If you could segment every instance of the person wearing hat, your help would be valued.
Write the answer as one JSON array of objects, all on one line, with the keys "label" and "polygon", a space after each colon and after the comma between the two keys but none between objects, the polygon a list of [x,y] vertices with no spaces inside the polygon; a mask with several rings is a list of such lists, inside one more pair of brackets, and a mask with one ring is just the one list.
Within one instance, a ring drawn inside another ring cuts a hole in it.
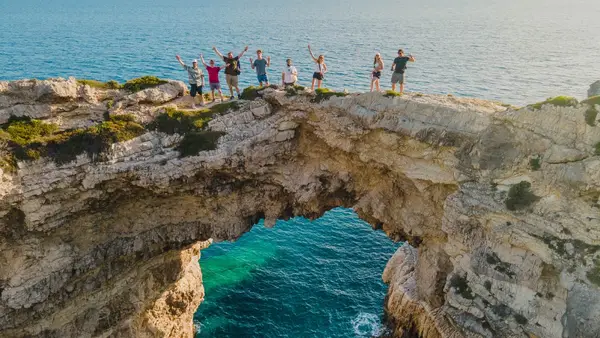
[{"label": "person wearing hat", "polygon": [[296,84],[298,72],[295,66],[293,66],[292,59],[287,58],[286,62],[287,66],[282,73],[282,85],[285,87],[293,86]]},{"label": "person wearing hat", "polygon": [[189,82],[190,86],[190,95],[192,98],[192,103],[191,108],[194,109],[196,108],[195,104],[195,100],[196,94],[199,94],[201,106],[204,106],[204,100],[202,90],[204,83],[204,75],[202,71],[198,66],[198,62],[195,58],[192,62],[192,66],[188,66],[182,61],[180,56],[176,55],[177,59],[182,66],[188,73]]},{"label": "person wearing hat", "polygon": [[375,57],[374,58],[373,69],[371,75],[371,81],[370,90],[372,93],[375,85],[376,90],[380,92],[380,84],[381,72],[382,72],[384,68],[384,64],[382,59],[380,53],[376,53]]}]

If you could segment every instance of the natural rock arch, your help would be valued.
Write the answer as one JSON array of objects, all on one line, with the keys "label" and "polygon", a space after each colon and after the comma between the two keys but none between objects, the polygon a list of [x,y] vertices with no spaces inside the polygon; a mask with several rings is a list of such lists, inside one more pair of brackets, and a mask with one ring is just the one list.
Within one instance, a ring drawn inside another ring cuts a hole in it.
[{"label": "natural rock arch", "polygon": [[[178,336],[191,334],[193,313],[202,299],[201,276],[197,260],[203,241],[236,239],[262,217],[269,226],[277,219],[299,215],[315,218],[334,206],[354,207],[358,215],[396,240],[407,240],[412,246],[402,247],[389,262],[383,277],[390,285],[386,303],[388,318],[400,336],[404,330],[426,337],[496,336],[512,337],[524,334],[546,337],[593,335],[596,331],[600,294],[594,274],[600,236],[597,208],[600,159],[593,155],[593,145],[600,140],[600,131],[585,126],[585,107],[543,106],[541,111],[527,108],[516,110],[486,101],[415,94],[390,99],[377,93],[337,97],[317,104],[308,93],[294,96],[268,88],[261,99],[242,104],[241,109],[209,121],[211,130],[224,132],[217,149],[182,158],[174,147],[181,137],[152,132],[113,146],[107,158],[98,163],[80,155],[77,161],[60,167],[45,159],[21,164],[16,174],[4,173],[1,188],[3,217],[0,226],[0,336]],[[106,105],[97,98],[108,94],[68,81],[32,83],[50,89],[50,93],[30,98],[32,106],[48,105],[55,111],[68,104],[78,105],[74,110],[96,112]],[[175,82],[129,96],[117,96],[113,113],[129,112],[146,121],[184,90]],[[505,203],[507,188],[528,180],[538,200],[521,211],[508,211]],[[0,85],[5,93],[1,114],[20,110],[11,101],[20,91],[41,92],[15,83]],[[542,162],[539,172],[531,169],[532,157]]]}]

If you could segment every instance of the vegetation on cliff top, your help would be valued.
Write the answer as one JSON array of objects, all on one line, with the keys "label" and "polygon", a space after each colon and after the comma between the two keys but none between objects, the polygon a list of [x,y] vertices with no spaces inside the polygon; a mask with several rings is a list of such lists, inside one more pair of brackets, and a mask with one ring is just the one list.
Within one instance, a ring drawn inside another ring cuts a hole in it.
[{"label": "vegetation on cliff top", "polygon": [[552,98],[548,98],[547,100],[533,104],[529,105],[532,109],[537,110],[541,109],[543,105],[547,105],[548,104],[556,106],[565,107],[575,107],[579,104],[578,100],[572,97],[568,96],[559,96]]},{"label": "vegetation on cliff top", "polygon": [[121,86],[117,81],[111,80],[107,82],[102,82],[94,80],[84,79],[78,79],[77,82],[84,85],[88,85],[91,87],[99,89],[123,89],[127,90],[131,92],[135,92],[149,88],[155,87],[162,84],[168,83],[168,81],[159,78],[155,76],[143,76],[143,77],[131,79]]},{"label": "vegetation on cliff top", "polygon": [[168,108],[146,127],[150,130],[155,130],[169,134],[182,134],[183,138],[177,149],[180,151],[181,157],[192,156],[197,155],[200,151],[213,150],[217,148],[218,139],[226,133],[207,130],[208,126],[208,122],[212,120],[215,114],[223,114],[230,110],[235,110],[239,108],[239,104],[236,100],[214,106],[208,109],[204,109],[192,111],[185,111],[172,108]]},{"label": "vegetation on cliff top", "polygon": [[144,128],[134,121],[134,117],[130,115],[112,116],[106,121],[88,128],[63,131],[58,131],[58,125],[28,118],[11,118],[0,132],[0,140],[2,140],[2,164],[5,169],[14,169],[15,160],[33,160],[48,156],[58,164],[63,164],[75,160],[77,156],[85,152],[91,159],[95,160],[109,149],[113,143],[129,140],[144,133]]},{"label": "vegetation on cliff top", "polygon": [[117,89],[121,88],[121,86],[117,81],[111,80],[106,82],[102,82],[94,80],[84,79],[78,79],[77,81],[79,84],[88,85],[91,87],[99,89]]},{"label": "vegetation on cliff top", "polygon": [[384,95],[386,97],[392,97],[390,98],[397,97],[404,95],[400,93],[392,90],[387,90]]},{"label": "vegetation on cliff top", "polygon": [[290,86],[285,89],[286,93],[285,96],[287,97],[291,97],[296,96],[300,94],[306,90],[306,87],[298,85],[293,85],[295,86]]},{"label": "vegetation on cliff top", "polygon": [[316,96],[311,100],[311,102],[316,103],[320,103],[332,97],[344,97],[348,95],[348,93],[331,91],[330,89],[326,88],[319,88],[315,90],[315,92]]}]

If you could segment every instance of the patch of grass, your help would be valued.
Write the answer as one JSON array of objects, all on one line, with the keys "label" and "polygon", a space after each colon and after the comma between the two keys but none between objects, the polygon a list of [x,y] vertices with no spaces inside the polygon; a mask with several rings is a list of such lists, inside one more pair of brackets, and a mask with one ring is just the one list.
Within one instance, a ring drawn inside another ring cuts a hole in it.
[{"label": "patch of grass", "polygon": [[541,167],[540,158],[531,158],[529,162],[530,167],[532,171],[538,171]]},{"label": "patch of grass", "polygon": [[143,90],[148,88],[152,88],[162,84],[168,83],[168,81],[160,79],[155,76],[143,76],[143,77],[132,79],[126,82],[122,87],[122,88],[131,92],[135,92]]},{"label": "patch of grass", "polygon": [[217,142],[221,136],[225,135],[225,132],[213,131],[197,131],[185,134],[177,149],[180,153],[180,157],[195,156],[201,151],[215,150],[217,147]]},{"label": "patch of grass", "polygon": [[523,315],[516,313],[512,315],[514,317],[516,322],[521,325],[525,325],[529,322],[528,321]]},{"label": "patch of grass", "polygon": [[262,95],[259,95],[258,91],[263,89],[265,88],[253,86],[249,86],[242,91],[241,95],[241,99],[245,100],[249,100],[251,101],[261,96]]},{"label": "patch of grass", "polygon": [[475,295],[473,294],[471,289],[468,284],[466,278],[458,274],[454,274],[456,275],[453,275],[450,281],[450,286],[456,289],[456,292],[462,296],[463,298],[472,300],[475,299]]},{"label": "patch of grass", "polygon": [[111,109],[114,105],[114,101],[113,99],[109,99],[106,104],[107,109]]},{"label": "patch of grass", "polygon": [[596,105],[600,105],[600,95],[596,96],[594,96],[586,99],[581,102],[583,104],[592,105],[590,106]]},{"label": "patch of grass", "polygon": [[311,101],[311,102],[316,103],[320,103],[331,98],[332,97],[344,97],[348,95],[348,94],[341,92],[334,92],[327,88],[320,88],[315,91],[316,95]]},{"label": "patch of grass", "polygon": [[590,105],[586,111],[585,114],[585,120],[588,125],[592,126],[596,126],[596,121],[598,113],[598,112],[594,105]]},{"label": "patch of grass", "polygon": [[600,156],[600,142],[599,142],[594,145],[594,153],[595,155]]},{"label": "patch of grass", "polygon": [[402,96],[403,94],[391,90],[387,90],[384,95],[384,96],[389,98],[398,97]]},{"label": "patch of grass", "polygon": [[172,108],[167,108],[165,112],[157,116],[156,119],[147,125],[147,129],[152,130],[156,130],[170,135],[178,133],[183,135],[184,134],[204,128],[205,124],[212,119],[213,115],[211,111],[207,109],[192,111],[183,111]]},{"label": "patch of grass", "polygon": [[211,112],[217,114],[224,114],[230,110],[234,111],[238,110],[241,106],[241,104],[237,101],[230,101],[228,102],[222,103],[212,106],[210,109]]},{"label": "patch of grass", "polygon": [[4,163],[11,165],[18,160],[33,160],[48,156],[58,164],[68,163],[76,159],[77,155],[85,152],[93,159],[110,149],[113,143],[129,140],[144,133],[144,128],[135,122],[133,115],[120,115],[111,117],[100,124],[84,129],[57,132],[58,126],[37,120],[25,121],[21,120],[9,122],[1,136],[8,144],[11,159],[3,159]]},{"label": "patch of grass", "polygon": [[531,183],[525,181],[521,181],[521,182],[513,186],[509,189],[507,198],[505,201],[506,208],[513,211],[523,209],[527,207],[538,200],[540,198],[532,193],[531,188]]},{"label": "patch of grass", "polygon": [[551,105],[563,107],[574,107],[578,105],[579,104],[578,100],[572,97],[566,96],[558,96],[553,98],[548,98],[547,100],[530,105],[528,106],[532,108],[532,109],[537,110],[541,109],[543,105],[549,104]]},{"label": "patch of grass", "polygon": [[294,85],[286,88],[286,92],[285,96],[287,97],[291,97],[296,96],[305,91],[306,87],[298,85]]},{"label": "patch of grass", "polygon": [[600,287],[600,266],[599,261],[595,261],[596,265],[586,273],[586,276],[588,280],[597,286]]},{"label": "patch of grass", "polygon": [[107,82],[103,82],[94,80],[86,79],[77,79],[78,84],[87,85],[94,88],[101,89],[118,89],[121,87],[119,83],[113,80],[111,80]]}]

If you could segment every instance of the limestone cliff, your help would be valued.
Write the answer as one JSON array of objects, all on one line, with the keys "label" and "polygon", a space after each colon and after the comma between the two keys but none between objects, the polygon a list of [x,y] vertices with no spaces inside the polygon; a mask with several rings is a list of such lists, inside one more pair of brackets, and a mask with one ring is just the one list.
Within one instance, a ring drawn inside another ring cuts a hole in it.
[{"label": "limestone cliff", "polygon": [[[267,225],[299,214],[314,219],[336,206],[352,207],[366,221],[398,241],[408,241],[390,260],[382,277],[390,286],[386,301],[387,318],[396,336],[449,337],[600,337],[600,159],[596,145],[600,140],[600,128],[586,124],[586,103],[562,107],[549,104],[518,109],[481,100],[418,94],[390,98],[378,93],[330,97],[303,92],[266,89],[259,98],[214,115],[207,128],[223,134],[215,149],[180,157],[180,136],[151,131],[111,146],[102,157],[79,155],[75,161],[59,164],[47,158],[18,162],[18,170],[2,172],[0,190],[0,337],[179,337],[192,335],[192,313],[203,298],[202,283],[197,257],[209,239],[217,241],[237,239],[262,217]],[[172,82],[131,94],[122,90],[95,89],[72,80],[0,82],[0,121],[7,122],[10,116],[29,116],[56,123],[63,129],[87,127],[106,119],[106,115],[133,114],[139,122],[148,122],[174,104],[182,104],[183,83]]]}]

